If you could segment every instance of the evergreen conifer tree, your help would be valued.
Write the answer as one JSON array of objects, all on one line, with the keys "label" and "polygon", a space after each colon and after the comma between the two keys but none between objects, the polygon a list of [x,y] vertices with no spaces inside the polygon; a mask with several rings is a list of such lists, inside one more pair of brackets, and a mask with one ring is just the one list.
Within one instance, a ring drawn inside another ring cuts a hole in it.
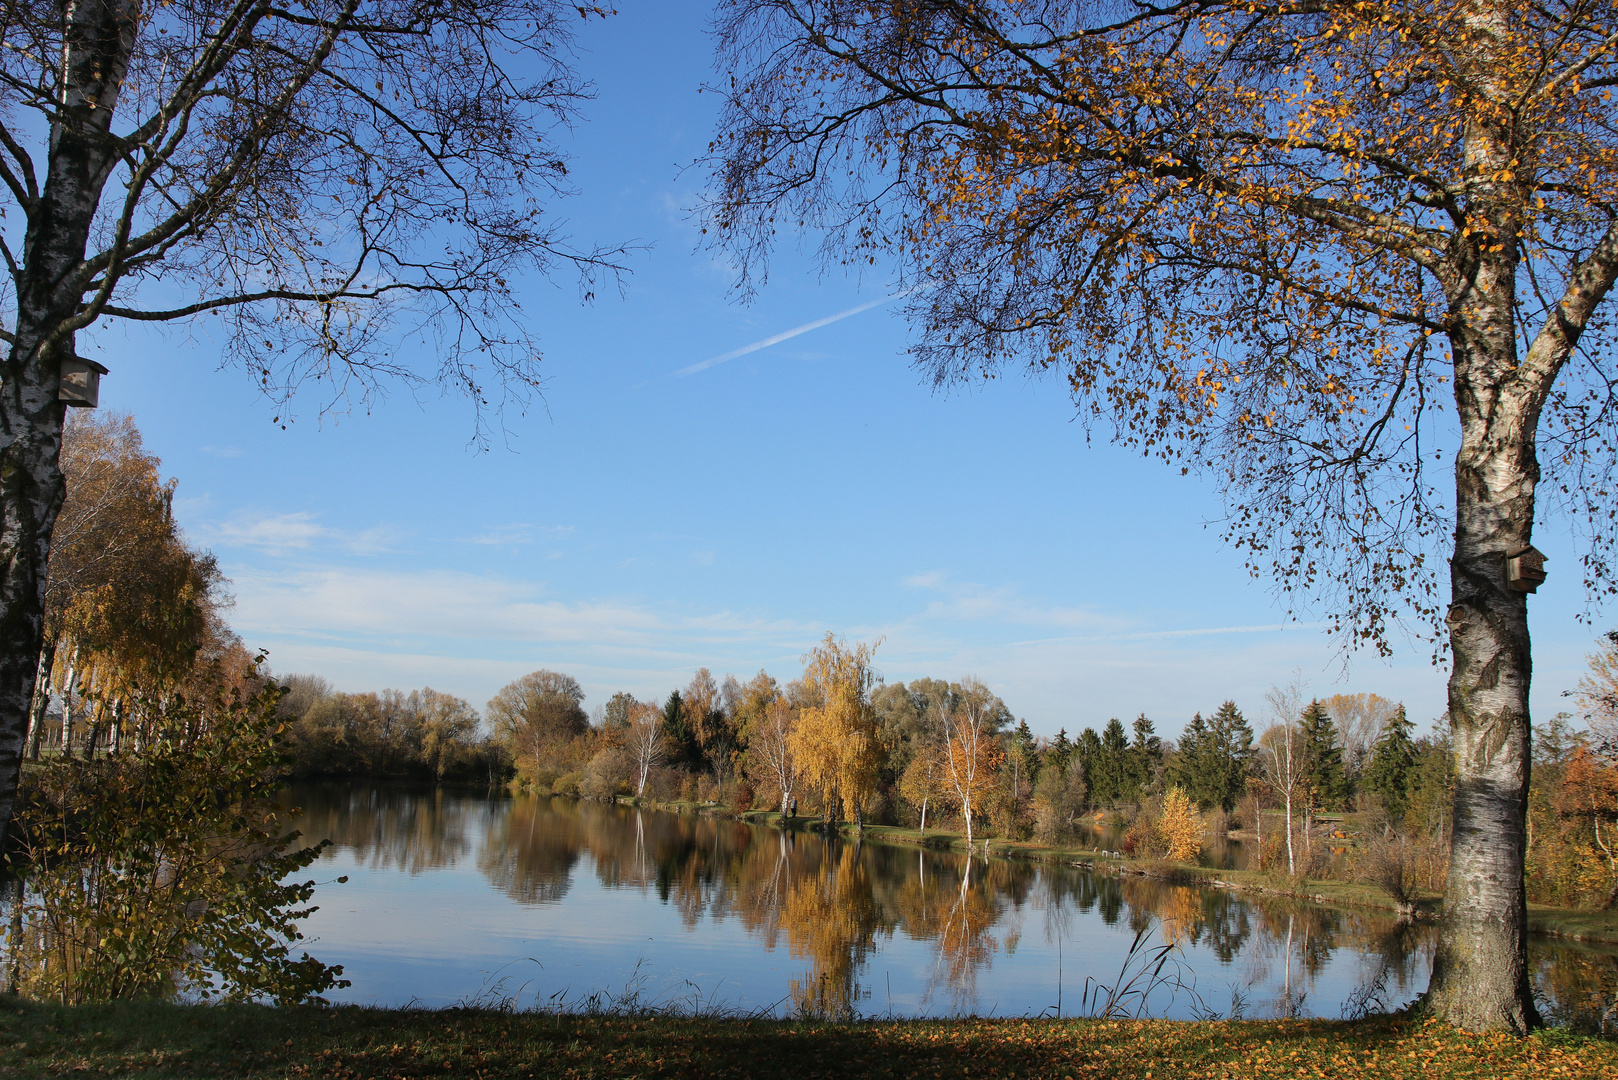
[{"label": "evergreen conifer tree", "polygon": [[1086,799],[1088,807],[1103,805],[1103,800],[1098,794],[1096,788],[1102,755],[1102,746],[1099,738],[1093,729],[1087,727],[1080,736],[1075,748],[1075,753],[1080,763],[1086,788]]},{"label": "evergreen conifer tree", "polygon": [[1111,718],[1100,738],[1100,754],[1095,768],[1096,778],[1092,783],[1092,799],[1098,805],[1111,805],[1133,796],[1128,790],[1129,754],[1128,740],[1122,723],[1116,718]]},{"label": "evergreen conifer tree", "polygon": [[1234,702],[1227,700],[1216,711],[1210,721],[1200,770],[1207,778],[1211,804],[1219,805],[1227,813],[1234,809],[1236,801],[1245,790],[1247,777],[1254,754],[1253,731]]},{"label": "evergreen conifer tree", "polygon": [[1173,759],[1168,766],[1168,777],[1171,783],[1180,787],[1204,810],[1213,805],[1214,799],[1210,789],[1204,779],[1201,764],[1207,738],[1207,725],[1199,711],[1187,726],[1180,739]]},{"label": "evergreen conifer tree", "polygon": [[1335,723],[1317,699],[1305,709],[1300,720],[1300,731],[1303,742],[1303,774],[1309,807],[1316,810],[1335,810],[1340,808],[1350,795]]},{"label": "evergreen conifer tree", "polygon": [[1025,719],[1020,721],[1006,738],[1005,770],[1013,779],[1013,797],[1020,797],[1019,790],[1024,784],[1031,791],[1037,776],[1040,760],[1037,742]]},{"label": "evergreen conifer tree", "polygon": [[1066,734],[1065,727],[1060,729],[1057,737],[1045,752],[1043,759],[1043,767],[1049,768],[1054,767],[1059,775],[1065,773],[1074,753],[1074,746]]},{"label": "evergreen conifer tree", "polygon": [[1038,752],[1037,741],[1026,720],[1020,720],[1014,730],[1013,740],[1017,748],[1022,754],[1024,760],[1032,764],[1038,762]]},{"label": "evergreen conifer tree", "polygon": [[1403,705],[1385,726],[1374,744],[1362,783],[1363,789],[1377,796],[1391,819],[1400,821],[1408,807],[1416,756],[1415,748],[1410,736],[1414,726],[1407,718]]},{"label": "evergreen conifer tree", "polygon": [[1138,801],[1143,799],[1149,787],[1157,777],[1157,771],[1163,756],[1161,739],[1155,735],[1153,722],[1142,712],[1133,723],[1134,740],[1129,751],[1129,797]]},{"label": "evergreen conifer tree", "polygon": [[669,764],[676,766],[689,766],[700,762],[702,754],[695,732],[686,714],[682,696],[676,689],[669,696],[664,707],[664,731],[669,747]]}]

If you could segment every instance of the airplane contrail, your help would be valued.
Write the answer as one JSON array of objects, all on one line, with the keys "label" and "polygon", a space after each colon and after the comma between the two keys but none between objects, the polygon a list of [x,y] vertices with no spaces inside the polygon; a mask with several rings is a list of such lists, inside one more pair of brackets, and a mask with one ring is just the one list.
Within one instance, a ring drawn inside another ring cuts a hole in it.
[{"label": "airplane contrail", "polygon": [[812,321],[678,370],[673,374],[681,377],[693,374],[719,364],[762,349],[860,313],[909,294],[912,290],[906,290],[899,293],[879,298],[835,314]]}]

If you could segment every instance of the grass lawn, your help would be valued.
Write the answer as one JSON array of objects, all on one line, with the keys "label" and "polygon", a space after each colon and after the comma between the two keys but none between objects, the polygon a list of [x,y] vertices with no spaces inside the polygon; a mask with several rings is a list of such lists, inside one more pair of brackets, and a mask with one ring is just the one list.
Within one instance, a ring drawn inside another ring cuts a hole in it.
[{"label": "grass lawn", "polygon": [[249,1006],[178,1006],[147,1002],[61,1008],[0,998],[0,1075],[11,1078],[101,1075],[140,1077],[332,1078],[338,1080],[426,1077],[526,1078],[735,1077],[965,1077],[1138,1078],[1142,1080],[1300,1078],[1563,1080],[1618,1077],[1618,1044],[1545,1032],[1529,1038],[1460,1035],[1441,1025],[1396,1017],[1353,1022],[1303,1021],[1134,1022],[1018,1020],[886,1021],[843,1024],[727,1019],[556,1016],[483,1010],[397,1011],[352,1008],[281,1010]]}]

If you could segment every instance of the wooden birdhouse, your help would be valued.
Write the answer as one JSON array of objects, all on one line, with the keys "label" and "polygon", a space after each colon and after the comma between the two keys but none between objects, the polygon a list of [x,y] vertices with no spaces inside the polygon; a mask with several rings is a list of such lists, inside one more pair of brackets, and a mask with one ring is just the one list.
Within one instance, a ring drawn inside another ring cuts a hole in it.
[{"label": "wooden birdhouse", "polygon": [[1530,545],[1518,553],[1508,556],[1506,562],[1506,583],[1509,590],[1533,594],[1546,579],[1544,565],[1547,560],[1546,556]]},{"label": "wooden birdhouse", "polygon": [[58,399],[73,407],[94,408],[98,403],[100,377],[108,373],[108,369],[96,361],[70,355],[61,361]]}]

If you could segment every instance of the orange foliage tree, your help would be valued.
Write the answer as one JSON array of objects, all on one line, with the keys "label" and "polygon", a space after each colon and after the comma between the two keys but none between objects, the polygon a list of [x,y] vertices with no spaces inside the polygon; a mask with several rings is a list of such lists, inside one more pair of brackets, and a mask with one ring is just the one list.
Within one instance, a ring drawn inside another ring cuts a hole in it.
[{"label": "orange foliage tree", "polygon": [[1182,861],[1194,860],[1200,851],[1205,827],[1203,820],[1195,805],[1182,789],[1176,785],[1165,794],[1161,816],[1156,825],[1167,851],[1167,858]]},{"label": "orange foliage tree", "polygon": [[111,750],[129,735],[138,740],[154,720],[149,708],[176,690],[195,670],[199,662],[229,650],[235,641],[218,616],[225,582],[211,554],[188,546],[172,517],[173,481],[162,480],[159,460],[145,450],[139,430],[127,414],[75,417],[65,430],[60,458],[66,484],[46,586],[45,635],[32,711],[31,755],[38,759],[48,694],[53,687],[64,696],[62,751],[70,754],[80,706],[89,704],[90,727],[82,749],[89,758],[99,743]]},{"label": "orange foliage tree", "polygon": [[1614,878],[1614,887],[1607,901],[1608,906],[1618,900],[1618,839],[1614,834],[1618,827],[1618,769],[1585,747],[1578,747],[1562,766],[1560,781],[1553,797],[1553,805],[1564,817],[1580,821],[1589,831],[1588,835],[1607,863],[1608,871]]},{"label": "orange foliage tree", "polygon": [[875,678],[870,662],[878,643],[849,646],[828,632],[820,645],[804,657],[803,692],[808,704],[802,709],[788,744],[804,776],[822,792],[828,812],[835,816],[839,804],[846,819],[860,821],[860,804],[874,792],[883,753],[875,713],[869,699]]}]

